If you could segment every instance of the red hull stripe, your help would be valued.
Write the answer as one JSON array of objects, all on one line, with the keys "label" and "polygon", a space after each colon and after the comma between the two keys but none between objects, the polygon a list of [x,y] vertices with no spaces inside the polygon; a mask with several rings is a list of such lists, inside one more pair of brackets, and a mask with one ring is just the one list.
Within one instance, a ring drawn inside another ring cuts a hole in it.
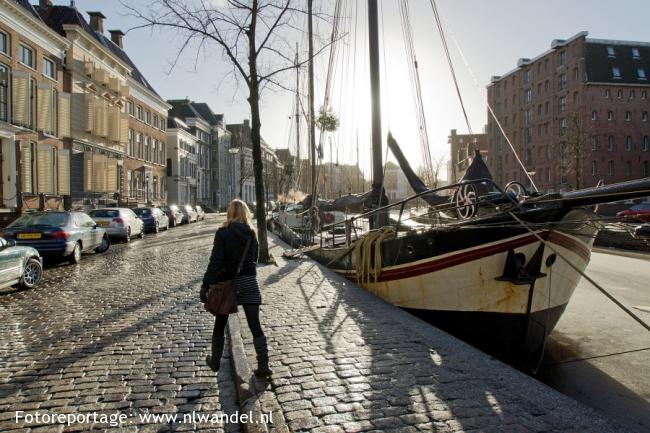
[{"label": "red hull stripe", "polygon": [[[533,234],[509,241],[452,255],[441,259],[425,262],[410,266],[393,269],[388,269],[382,272],[378,278],[378,282],[383,282],[409,278],[455,266],[496,254],[509,251],[509,249],[522,247],[539,241]],[[572,238],[557,232],[547,232],[538,233],[544,239],[570,250],[588,262],[590,255],[590,251],[580,242]],[[356,272],[346,272],[342,274],[350,279],[356,280]]]}]

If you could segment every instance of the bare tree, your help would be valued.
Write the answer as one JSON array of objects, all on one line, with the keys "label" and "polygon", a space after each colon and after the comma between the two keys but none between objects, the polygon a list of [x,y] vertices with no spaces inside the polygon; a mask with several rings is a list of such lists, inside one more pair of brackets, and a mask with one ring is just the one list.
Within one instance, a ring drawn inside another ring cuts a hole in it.
[{"label": "bare tree", "polygon": [[566,117],[566,124],[561,125],[560,136],[556,151],[559,151],[560,159],[560,167],[562,179],[567,179],[564,183],[568,183],[569,178],[574,177],[575,179],[574,188],[579,190],[582,186],[583,172],[585,163],[592,153],[592,142],[594,135],[592,124],[580,111],[570,111]]},{"label": "bare tree", "polygon": [[154,0],[143,11],[121,2],[143,23],[135,28],[159,28],[176,31],[182,36],[182,42],[174,64],[178,61],[182,53],[188,49],[197,48],[197,58],[201,50],[217,46],[232,66],[236,77],[245,83],[248,93],[247,99],[251,112],[251,139],[257,204],[255,210],[260,248],[259,261],[267,264],[269,258],[265,219],[265,200],[261,146],[260,93],[268,84],[283,87],[278,78],[281,73],[296,67],[294,59],[288,54],[292,49],[289,42],[284,39],[283,32],[295,29],[295,14],[300,11],[292,6],[292,0]]}]

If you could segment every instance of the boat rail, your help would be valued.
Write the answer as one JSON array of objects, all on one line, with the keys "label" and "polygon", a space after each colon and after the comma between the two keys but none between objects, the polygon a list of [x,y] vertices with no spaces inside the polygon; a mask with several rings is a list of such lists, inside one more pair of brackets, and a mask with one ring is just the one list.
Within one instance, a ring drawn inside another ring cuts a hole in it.
[{"label": "boat rail", "polygon": [[[459,220],[471,219],[477,213],[479,204],[509,203],[516,207],[522,205],[512,196],[515,195],[507,193],[508,187],[502,188],[491,179],[487,178],[466,180],[453,184],[420,192],[399,201],[364,212],[364,213],[347,218],[343,221],[327,224],[321,227],[320,234],[332,230],[332,243],[334,244],[336,239],[335,232],[336,228],[343,226],[346,228],[346,243],[349,243],[352,229],[354,231],[356,240],[359,238],[354,222],[362,219],[367,219],[379,213],[388,211],[399,206],[399,216],[394,226],[395,232],[398,232],[402,222],[402,217],[407,203],[421,198],[425,196],[448,190],[456,190],[451,196],[449,201],[433,206],[429,214],[474,207],[474,212],[464,217],[459,216]],[[492,186],[493,191],[501,195],[494,195],[486,201],[482,199],[487,196],[478,196],[476,186],[488,187]],[[454,198],[461,190],[473,187],[474,199],[465,191],[466,196],[463,203],[459,204]],[[323,235],[320,238],[321,247],[323,244]]]}]

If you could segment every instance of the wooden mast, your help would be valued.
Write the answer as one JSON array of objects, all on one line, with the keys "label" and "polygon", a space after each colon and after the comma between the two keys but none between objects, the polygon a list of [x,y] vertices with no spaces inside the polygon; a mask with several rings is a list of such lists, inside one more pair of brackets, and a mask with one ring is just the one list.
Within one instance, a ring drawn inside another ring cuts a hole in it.
[{"label": "wooden mast", "polygon": [[311,179],[311,185],[312,203],[316,203],[317,180],[316,175],[316,157],[315,134],[315,121],[314,98],[314,72],[313,59],[314,55],[313,46],[313,29],[312,8],[313,0],[308,0],[308,22],[309,58],[308,63],[309,85],[309,143],[310,147]]},{"label": "wooden mast", "polygon": [[[369,49],[370,71],[371,99],[371,117],[372,133],[371,138],[372,160],[372,188],[375,202],[372,204],[378,207],[382,206],[383,190],[383,172],[381,114],[381,107],[379,61],[378,7],[377,0],[368,0]],[[371,227],[376,228],[383,226],[387,221],[387,215],[380,211],[371,222]]]},{"label": "wooden mast", "polygon": [[[302,167],[302,163],[300,157],[300,89],[299,87],[300,83],[300,75],[298,52],[298,44],[296,41],[295,68],[296,66],[296,88],[295,111],[296,139],[296,155],[297,167],[294,167],[294,172],[300,174]],[[299,179],[297,175],[296,183],[294,186],[295,191],[299,189]]]}]

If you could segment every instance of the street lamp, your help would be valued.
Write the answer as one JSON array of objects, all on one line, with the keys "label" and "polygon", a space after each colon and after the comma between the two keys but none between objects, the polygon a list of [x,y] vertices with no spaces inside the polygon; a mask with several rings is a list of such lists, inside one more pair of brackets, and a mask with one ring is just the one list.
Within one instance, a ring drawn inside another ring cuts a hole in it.
[{"label": "street lamp", "polygon": [[[233,188],[236,180],[235,169],[235,156],[240,153],[241,147],[230,147],[228,151],[233,157],[232,170],[233,173],[232,178],[232,182]],[[240,158],[240,188],[239,195],[242,199],[242,190],[241,192],[242,187],[241,182],[242,175],[241,168],[243,167],[242,158],[243,154]],[[231,193],[231,200],[236,194],[236,188],[235,193]]]}]

